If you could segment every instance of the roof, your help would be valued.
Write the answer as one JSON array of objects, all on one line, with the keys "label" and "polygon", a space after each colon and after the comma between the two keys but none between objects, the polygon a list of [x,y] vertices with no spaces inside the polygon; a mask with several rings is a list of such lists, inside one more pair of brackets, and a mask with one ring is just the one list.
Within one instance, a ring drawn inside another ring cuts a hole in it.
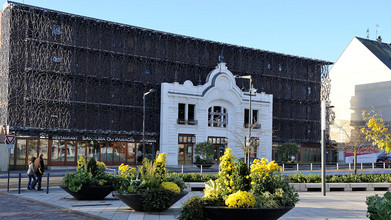
[{"label": "roof", "polygon": [[361,43],[365,46],[380,60],[390,69],[391,69],[391,43],[379,43],[379,42],[367,39],[356,37]]},{"label": "roof", "polygon": [[299,59],[310,61],[317,63],[321,65],[329,65],[333,64],[333,62],[322,60],[292,55],[274,52],[247,47],[235,45],[219,42],[208,40],[192,37],[176,34],[160,31],[135,26],[108,21],[79,15],[72,14],[64,12],[39,7],[12,1],[7,1],[4,5],[9,5],[26,7],[47,12],[51,12],[53,13],[66,15],[72,17],[78,17],[84,19],[89,19],[93,20],[97,22],[105,22],[111,24],[128,27],[134,29],[141,29],[139,30],[155,33],[172,36],[173,37],[177,37],[186,39],[203,41],[224,46],[231,47],[235,47],[238,49],[246,49],[250,50],[263,52],[268,53],[274,55],[279,55]]}]

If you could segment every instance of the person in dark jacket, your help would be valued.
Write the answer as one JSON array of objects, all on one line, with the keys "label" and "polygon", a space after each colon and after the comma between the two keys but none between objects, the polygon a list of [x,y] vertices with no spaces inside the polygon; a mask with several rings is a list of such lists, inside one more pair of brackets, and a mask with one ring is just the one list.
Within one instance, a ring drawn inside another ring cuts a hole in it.
[{"label": "person in dark jacket", "polygon": [[[41,188],[42,176],[44,173],[44,169],[45,169],[44,165],[43,154],[42,154],[35,160],[34,167],[34,173],[37,177],[37,179],[36,183],[38,183],[37,191],[43,190]],[[35,186],[34,184],[33,189]]]}]

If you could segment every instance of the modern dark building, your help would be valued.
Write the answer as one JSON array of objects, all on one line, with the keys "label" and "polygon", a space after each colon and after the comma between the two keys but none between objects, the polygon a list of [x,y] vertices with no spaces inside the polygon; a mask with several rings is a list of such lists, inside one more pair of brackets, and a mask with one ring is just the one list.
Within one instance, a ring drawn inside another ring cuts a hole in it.
[{"label": "modern dark building", "polygon": [[[289,141],[299,143],[301,147],[298,157],[300,162],[320,161],[320,101],[321,77],[326,74],[331,62],[288,55],[158,31],[76,15],[9,1],[4,5],[0,15],[1,22],[0,61],[0,124],[10,125],[10,130],[18,137],[11,159],[11,168],[24,168],[29,157],[44,153],[49,165],[76,165],[78,156],[94,157],[110,165],[125,163],[135,164],[141,161],[143,148],[146,156],[151,157],[159,149],[160,121],[160,89],[163,82],[178,82],[182,84],[188,79],[198,86],[206,82],[208,73],[215,68],[219,56],[223,55],[225,61],[231,72],[241,75],[251,75],[254,86],[273,96],[273,146]],[[142,148],[143,126],[143,94],[151,89],[158,91],[145,96],[145,127],[146,147]],[[249,90],[248,81],[240,79],[236,82],[241,89]]]}]

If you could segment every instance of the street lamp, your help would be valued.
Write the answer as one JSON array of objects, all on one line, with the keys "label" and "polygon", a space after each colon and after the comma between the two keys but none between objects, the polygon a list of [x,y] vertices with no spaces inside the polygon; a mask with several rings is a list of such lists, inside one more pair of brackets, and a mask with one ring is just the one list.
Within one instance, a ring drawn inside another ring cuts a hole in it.
[{"label": "street lamp", "polygon": [[250,157],[251,137],[252,123],[251,110],[251,106],[252,88],[252,79],[251,75],[239,76],[241,75],[235,75],[234,78],[250,79],[249,80],[249,116],[248,121],[249,119],[248,126],[248,140],[246,140],[246,146],[248,147],[247,152],[247,161],[249,168],[250,166]]},{"label": "street lamp", "polygon": [[150,89],[149,91],[144,93],[143,96],[143,141],[142,139],[143,143],[143,159],[145,156],[145,97],[151,93],[157,91],[154,89]]},{"label": "street lamp", "polygon": [[327,112],[329,110],[327,109],[334,108],[334,106],[326,106],[326,101],[323,100],[321,103],[321,180],[322,184],[321,189],[323,197],[324,196],[326,196],[326,116],[328,121],[328,116]]}]

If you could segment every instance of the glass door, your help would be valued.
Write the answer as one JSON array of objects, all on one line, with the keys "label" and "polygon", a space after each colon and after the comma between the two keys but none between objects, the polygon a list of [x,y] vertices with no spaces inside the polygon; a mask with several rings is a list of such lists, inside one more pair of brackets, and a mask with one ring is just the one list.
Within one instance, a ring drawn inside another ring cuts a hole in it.
[{"label": "glass door", "polygon": [[195,140],[195,135],[189,134],[179,134],[178,137],[178,164],[193,164],[193,155]]}]

